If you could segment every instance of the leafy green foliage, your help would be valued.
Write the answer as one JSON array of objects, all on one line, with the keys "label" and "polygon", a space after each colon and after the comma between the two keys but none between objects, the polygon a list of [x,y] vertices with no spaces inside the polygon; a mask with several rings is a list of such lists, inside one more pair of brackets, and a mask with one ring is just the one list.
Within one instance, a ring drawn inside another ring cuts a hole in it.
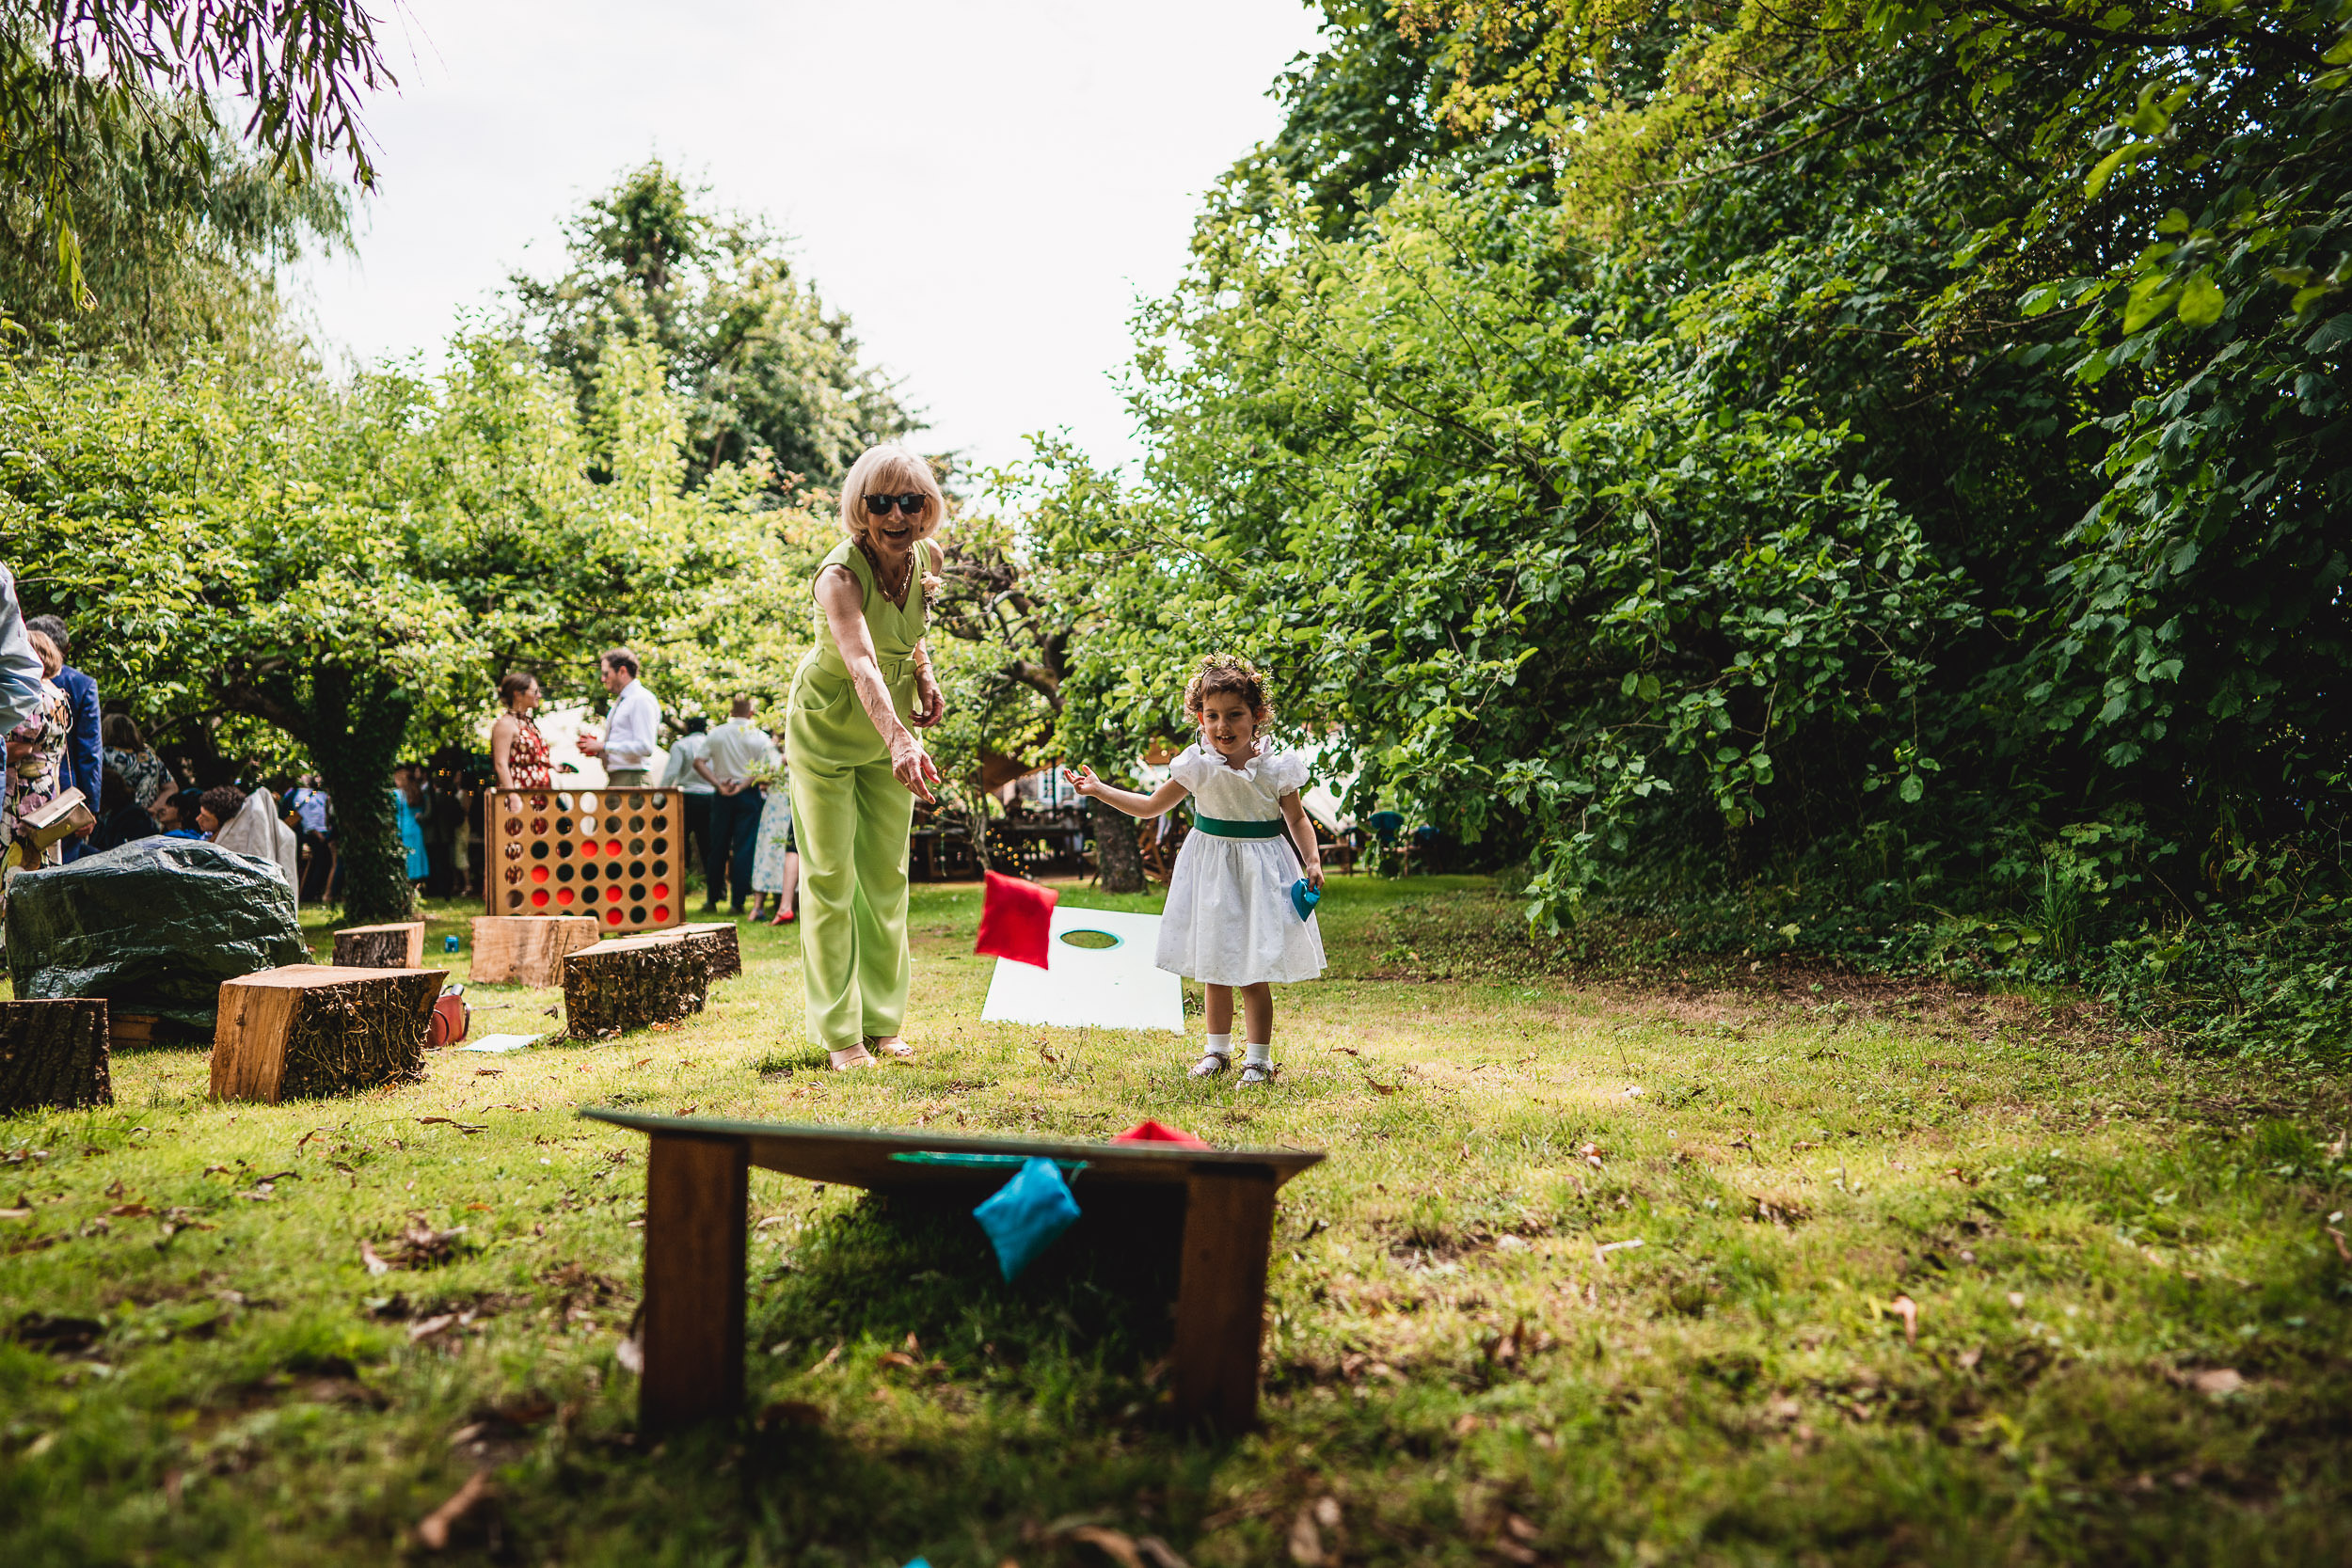
[{"label": "leafy green foliage", "polygon": [[200,360],[173,374],[40,359],[0,367],[0,499],[28,603],[57,609],[76,626],[100,683],[150,723],[209,722],[234,713],[271,724],[309,753],[342,809],[353,919],[389,918],[408,906],[386,793],[389,770],[411,733],[468,736],[503,669],[534,667],[556,699],[588,691],[598,649],[690,607],[703,585],[734,575],[757,550],[747,516],[679,489],[678,418],[651,351],[631,345],[602,367],[596,428],[582,432],[564,390],[497,341],[458,342],[453,369],[438,384],[390,372],[367,375],[341,393],[306,378],[259,378]]},{"label": "leafy green foliage", "polygon": [[[374,39],[375,19],[361,5],[337,0],[288,8],[260,0],[141,0],[124,6],[19,1],[0,14],[0,190],[6,190],[10,249],[45,248],[63,293],[77,303],[87,289],[86,251],[91,244],[119,242],[124,195],[153,201],[152,217],[251,221],[232,212],[254,175],[239,166],[238,149],[248,142],[291,191],[312,190],[326,161],[343,158],[363,188],[374,179],[358,105],[364,92],[395,84]],[[248,117],[234,132],[224,114],[241,104]],[[111,166],[105,184],[93,191],[93,166]],[[122,261],[114,257],[102,273],[118,276]]]},{"label": "leafy green foliage", "polygon": [[550,367],[571,378],[584,418],[595,410],[598,366],[623,344],[641,343],[658,350],[685,405],[687,478],[696,482],[727,464],[773,469],[790,483],[834,483],[866,447],[899,438],[919,427],[882,372],[863,362],[847,316],[828,309],[794,271],[785,241],[757,220],[710,210],[673,171],[654,160],[626,174],[566,226],[570,269],[553,280],[513,279],[517,327]]}]

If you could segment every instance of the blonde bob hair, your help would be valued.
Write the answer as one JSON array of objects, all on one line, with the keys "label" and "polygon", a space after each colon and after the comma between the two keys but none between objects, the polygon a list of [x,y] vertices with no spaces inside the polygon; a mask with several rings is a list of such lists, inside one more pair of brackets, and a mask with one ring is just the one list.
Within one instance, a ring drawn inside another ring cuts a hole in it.
[{"label": "blonde bob hair", "polygon": [[945,497],[929,462],[901,444],[892,443],[870,448],[858,458],[842,483],[839,505],[842,527],[852,539],[867,543],[869,527],[878,520],[866,511],[864,499],[867,494],[900,494],[916,490],[929,498],[914,536],[918,540],[933,535],[946,519]]}]

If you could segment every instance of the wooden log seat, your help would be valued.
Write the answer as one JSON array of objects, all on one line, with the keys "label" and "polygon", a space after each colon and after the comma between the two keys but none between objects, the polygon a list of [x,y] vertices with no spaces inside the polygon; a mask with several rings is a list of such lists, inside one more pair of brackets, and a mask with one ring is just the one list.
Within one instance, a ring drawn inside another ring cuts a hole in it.
[{"label": "wooden log seat", "polygon": [[425,932],[424,921],[345,927],[334,933],[333,962],[336,966],[395,969],[421,968]]},{"label": "wooden log seat", "polygon": [[471,920],[471,980],[476,983],[518,983],[537,987],[554,987],[563,984],[563,960],[571,953],[595,944],[599,935],[598,922],[592,916],[480,916]]},{"label": "wooden log seat", "polygon": [[114,1103],[110,1076],[108,1006],[103,999],[8,1001],[0,1004],[0,1115],[41,1108],[72,1108]]},{"label": "wooden log seat", "polygon": [[708,957],[710,978],[715,980],[740,976],[743,973],[738,928],[733,922],[689,923],[663,932],[647,934],[689,942],[702,947]]},{"label": "wooden log seat", "polygon": [[221,988],[211,1066],[211,1091],[215,1099],[269,1101],[356,1092],[421,1077],[429,1018],[444,985],[441,971],[303,965],[282,966],[227,982]]},{"label": "wooden log seat", "polygon": [[594,1038],[660,1023],[674,1022],[703,1010],[710,984],[710,959],[707,946],[678,940],[674,933],[647,933],[605,941],[568,955],[564,961],[564,1010],[568,1032],[575,1038]]},{"label": "wooden log seat", "polygon": [[742,1404],[748,1169],[754,1165],[820,1182],[980,1199],[1009,1178],[1011,1168],[897,1159],[898,1155],[976,1154],[1085,1163],[1073,1188],[1080,1204],[1109,1187],[1182,1196],[1181,1259],[1172,1362],[1174,1401],[1179,1417],[1233,1434],[1255,1426],[1265,1284],[1277,1192],[1284,1182],[1326,1158],[1319,1150],[1206,1149],[1169,1144],[1078,1143],[667,1117],[597,1108],[581,1116],[649,1134],[640,1427],[650,1433],[735,1414]]}]

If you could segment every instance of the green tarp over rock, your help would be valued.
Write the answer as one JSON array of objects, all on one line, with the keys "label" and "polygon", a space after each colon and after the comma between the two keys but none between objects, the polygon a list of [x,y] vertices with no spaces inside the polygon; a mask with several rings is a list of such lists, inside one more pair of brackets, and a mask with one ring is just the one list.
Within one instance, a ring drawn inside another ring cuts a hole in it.
[{"label": "green tarp over rock", "polygon": [[105,998],[114,1012],[153,1015],[210,1030],[222,981],[310,958],[299,935],[293,892],[276,865],[202,841],[150,837],[55,868],[22,872],[8,883],[5,924],[7,958],[15,994],[20,999]]}]

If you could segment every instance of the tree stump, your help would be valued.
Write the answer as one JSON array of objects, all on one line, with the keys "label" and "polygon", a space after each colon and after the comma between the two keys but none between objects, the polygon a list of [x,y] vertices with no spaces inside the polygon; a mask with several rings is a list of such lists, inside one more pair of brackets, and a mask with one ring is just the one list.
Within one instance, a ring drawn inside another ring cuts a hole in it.
[{"label": "tree stump", "polygon": [[333,961],[335,966],[389,969],[415,969],[421,966],[426,923],[416,921],[383,925],[344,927],[334,934]]},{"label": "tree stump", "polygon": [[518,982],[532,986],[550,987],[563,984],[563,960],[571,953],[596,943],[599,925],[594,916],[482,916],[472,919],[471,979],[477,983]]},{"label": "tree stump", "polygon": [[114,1103],[110,1081],[107,1005],[103,999],[81,1000],[33,1000],[0,1003],[0,1115],[48,1107],[69,1108]]},{"label": "tree stump", "polygon": [[704,950],[709,959],[709,975],[712,980],[740,976],[743,973],[738,928],[732,922],[687,924],[668,932],[650,934],[672,940],[682,940]]},{"label": "tree stump", "polygon": [[568,1030],[574,1038],[590,1038],[628,1031],[657,1022],[674,1022],[703,1009],[710,982],[710,960],[707,947],[663,933],[607,941],[570,955],[564,960],[564,1006]]},{"label": "tree stump", "polygon": [[211,1092],[215,1099],[269,1101],[346,1093],[413,1080],[421,1076],[428,1022],[444,980],[439,971],[369,969],[305,964],[286,966],[227,982],[221,987],[211,1068]]}]

